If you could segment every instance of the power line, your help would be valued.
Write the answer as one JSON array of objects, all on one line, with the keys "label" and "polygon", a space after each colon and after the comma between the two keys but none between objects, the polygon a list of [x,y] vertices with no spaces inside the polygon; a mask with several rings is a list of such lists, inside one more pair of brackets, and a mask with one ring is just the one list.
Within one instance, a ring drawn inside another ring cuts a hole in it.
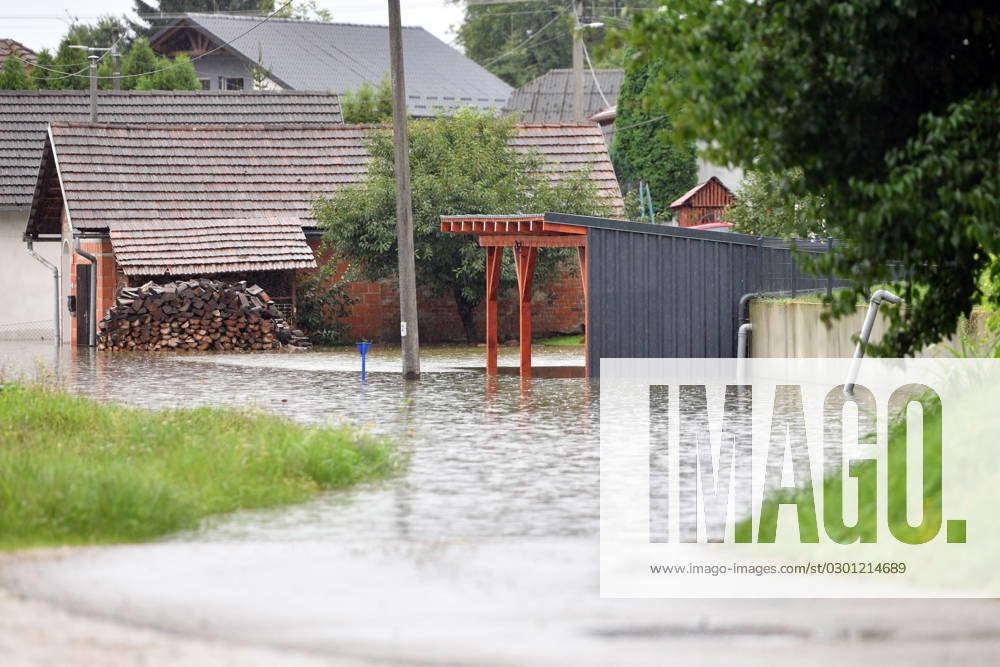
[{"label": "power line", "polygon": [[667,113],[653,118],[630,124],[625,126],[619,127],[612,125],[611,133],[618,131],[625,130],[649,124],[662,120],[668,117]]},{"label": "power line", "polygon": [[[606,108],[611,106],[601,87],[596,75],[586,44],[581,35],[580,43],[584,54],[593,80]],[[574,12],[576,20],[577,30],[582,29],[580,15],[576,13],[576,9],[574,5]]]},{"label": "power line", "polygon": [[[191,63],[196,61],[228,46],[232,46],[233,42],[243,37],[267,22],[276,15],[288,6],[292,4],[293,0],[287,0],[283,5],[236,37],[229,41],[224,42],[218,46],[187,61]],[[119,79],[141,77],[169,70],[182,65],[183,63],[176,62],[165,67],[142,73],[123,75],[118,76]],[[63,74],[67,73],[41,66],[33,65],[42,69]],[[117,78],[114,76],[97,76],[96,79],[112,79]],[[67,74],[67,76],[83,76],[79,73]],[[27,61],[12,55],[13,57],[22,62],[27,63]]]},{"label": "power line", "polygon": [[480,63],[484,68],[501,59],[517,51],[534,39],[551,25],[565,13],[566,7],[559,10],[555,16],[521,43],[509,50],[495,57],[484,63]]}]

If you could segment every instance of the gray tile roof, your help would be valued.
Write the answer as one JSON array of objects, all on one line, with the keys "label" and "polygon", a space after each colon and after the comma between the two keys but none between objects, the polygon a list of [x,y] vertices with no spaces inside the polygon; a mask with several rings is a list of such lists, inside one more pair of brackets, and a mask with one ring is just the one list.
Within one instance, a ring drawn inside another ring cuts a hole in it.
[{"label": "gray tile roof", "polygon": [[[388,26],[317,22],[286,19],[271,19],[244,35],[260,18],[191,13],[153,38],[154,49],[158,40],[189,21],[219,41],[228,42],[245,60],[256,63],[258,56],[258,44],[265,65],[279,83],[293,90],[329,90],[341,92],[357,90],[365,81],[376,86],[389,72]],[[419,116],[433,115],[437,109],[450,109],[463,106],[501,109],[512,90],[510,86],[484,68],[421,27],[403,27],[404,65],[408,106],[411,114]]]},{"label": "gray tile roof", "polygon": [[[287,91],[267,92],[179,91],[102,91],[99,96],[99,120],[106,122],[136,124],[191,124],[222,125],[256,123],[286,123],[327,125],[342,121],[338,97],[334,94]],[[47,124],[58,121],[89,121],[89,93],[85,91],[0,91],[0,207],[25,206],[30,204],[38,173]]]},{"label": "gray tile roof", "polygon": [[[528,123],[545,122],[570,122],[574,121],[573,104],[574,78],[572,69],[554,69],[513,91],[503,109],[505,113],[522,112],[521,120]],[[584,71],[584,97],[585,119],[615,103],[624,77],[623,69],[595,70],[596,76],[607,102],[600,95],[589,70]]]},{"label": "gray tile roof", "polygon": [[[74,228],[92,230],[114,229],[119,224],[158,222],[166,227],[174,221],[210,221],[267,216],[298,218],[304,226],[311,226],[313,197],[362,182],[370,159],[365,139],[372,130],[370,126],[332,125],[327,127],[259,125],[232,127],[123,126],[62,123],[51,125],[52,144],[46,143],[39,182],[28,224],[30,232],[57,233],[64,194]],[[521,125],[511,143],[518,150],[538,153],[543,161],[541,171],[557,180],[586,167],[599,191],[615,209],[621,209],[621,195],[599,126],[591,124],[569,125]],[[63,195],[53,168],[53,146],[62,180]]]}]

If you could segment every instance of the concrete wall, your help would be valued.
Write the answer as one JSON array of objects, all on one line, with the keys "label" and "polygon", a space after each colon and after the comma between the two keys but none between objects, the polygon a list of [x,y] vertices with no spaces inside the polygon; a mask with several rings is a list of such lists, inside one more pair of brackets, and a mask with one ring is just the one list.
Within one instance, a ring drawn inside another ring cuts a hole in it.
[{"label": "concrete wall", "polygon": [[[820,303],[790,300],[757,300],[750,303],[750,320],[753,326],[752,353],[753,358],[804,358],[849,357],[853,355],[856,344],[851,338],[859,333],[867,310],[867,305],[858,306],[856,312],[826,324],[820,318],[825,307]],[[956,335],[943,342],[925,349],[917,356],[951,357],[950,349],[960,349],[960,337]],[[887,308],[898,307],[884,304],[876,320],[870,342],[879,342],[889,323],[882,311]],[[976,312],[965,325],[970,333],[981,336],[985,330],[984,325],[985,317],[983,313]]]},{"label": "concrete wall", "polygon": [[[16,209],[0,209],[0,289],[3,293],[3,305],[0,309],[0,339],[53,338],[53,302],[55,291],[51,272],[27,253],[26,246],[21,239],[27,221],[28,211],[27,207]],[[59,243],[39,242],[34,245],[36,251],[50,261],[58,265],[60,252]]]}]

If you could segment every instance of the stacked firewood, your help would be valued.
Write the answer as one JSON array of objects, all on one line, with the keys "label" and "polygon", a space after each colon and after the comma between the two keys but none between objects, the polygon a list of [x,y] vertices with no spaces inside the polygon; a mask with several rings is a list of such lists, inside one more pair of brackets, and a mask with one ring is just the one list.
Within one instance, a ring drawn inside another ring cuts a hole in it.
[{"label": "stacked firewood", "polygon": [[174,350],[274,350],[286,347],[307,347],[311,344],[301,331],[292,328],[263,289],[257,285],[247,286],[246,282],[228,283],[207,279],[193,279],[162,284],[150,282],[138,287],[122,289],[115,302],[99,324],[98,349],[115,351]]}]

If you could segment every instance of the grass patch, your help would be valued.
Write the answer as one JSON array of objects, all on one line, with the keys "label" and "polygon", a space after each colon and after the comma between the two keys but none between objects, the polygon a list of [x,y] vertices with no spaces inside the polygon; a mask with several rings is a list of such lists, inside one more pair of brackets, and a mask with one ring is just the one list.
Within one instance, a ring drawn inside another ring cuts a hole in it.
[{"label": "grass patch", "polygon": [[575,334],[573,335],[568,335],[556,336],[534,341],[534,344],[546,346],[582,346],[586,337],[582,334]]},{"label": "grass patch", "polygon": [[361,481],[388,476],[398,467],[390,444],[346,426],[327,427],[305,426],[288,419],[248,410],[201,408],[150,411],[77,397],[55,388],[34,384],[0,383],[0,549],[58,545],[133,542],[143,541],[180,530],[196,528],[203,517],[213,514],[301,502],[324,490],[344,488]]}]

